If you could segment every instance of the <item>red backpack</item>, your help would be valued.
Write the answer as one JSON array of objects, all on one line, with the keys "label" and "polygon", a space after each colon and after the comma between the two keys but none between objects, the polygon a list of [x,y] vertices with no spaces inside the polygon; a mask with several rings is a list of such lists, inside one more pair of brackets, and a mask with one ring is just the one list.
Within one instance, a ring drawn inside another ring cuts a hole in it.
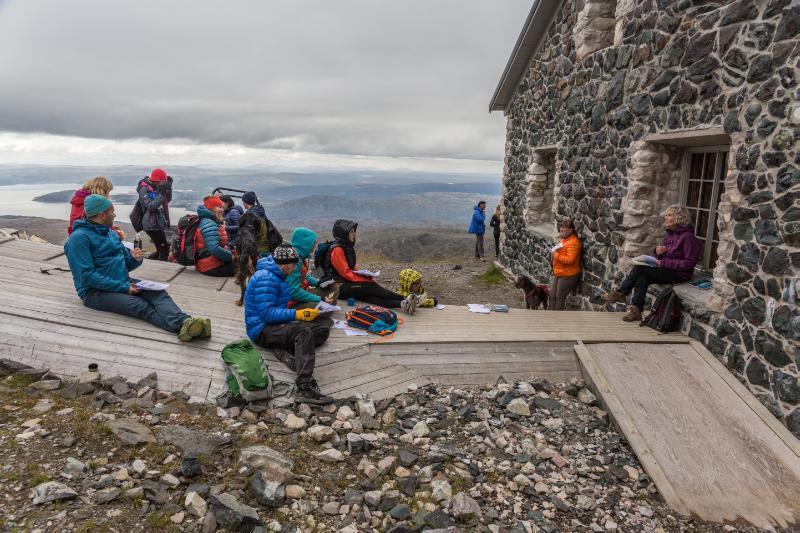
[{"label": "red backpack", "polygon": [[173,261],[185,266],[194,266],[197,259],[196,238],[196,232],[199,228],[200,222],[199,216],[195,214],[188,214],[180,218],[178,223],[172,245],[172,253]]}]

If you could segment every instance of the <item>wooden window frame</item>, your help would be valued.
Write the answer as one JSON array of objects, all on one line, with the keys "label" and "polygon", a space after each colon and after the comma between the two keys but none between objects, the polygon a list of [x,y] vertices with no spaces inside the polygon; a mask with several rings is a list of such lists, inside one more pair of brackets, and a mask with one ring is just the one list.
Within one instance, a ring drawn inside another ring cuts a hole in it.
[{"label": "wooden window frame", "polygon": [[[681,205],[687,206],[691,167],[691,162],[693,154],[716,154],[714,172],[714,176],[708,213],[708,222],[704,238],[703,257],[700,258],[695,269],[705,274],[711,273],[715,265],[711,262],[711,257],[714,232],[717,225],[720,190],[720,186],[724,184],[730,150],[730,145],[718,145],[712,146],[689,147],[685,149],[682,172],[680,195],[680,201]],[[699,224],[696,219],[693,224]],[[718,237],[721,242],[722,235]],[[694,206],[695,211],[699,208]]]}]

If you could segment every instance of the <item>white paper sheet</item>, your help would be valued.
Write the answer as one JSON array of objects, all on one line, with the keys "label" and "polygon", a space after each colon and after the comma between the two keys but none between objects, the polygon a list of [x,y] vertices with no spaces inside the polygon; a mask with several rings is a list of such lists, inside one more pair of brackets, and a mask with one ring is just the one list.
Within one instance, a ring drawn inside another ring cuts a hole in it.
[{"label": "white paper sheet", "polygon": [[360,269],[362,270],[357,270],[353,271],[354,273],[365,277],[376,278],[380,276],[380,271],[374,272],[371,271],[366,269]]},{"label": "white paper sheet", "polygon": [[335,305],[331,305],[324,301],[320,301],[315,308],[315,309],[319,310],[322,314],[335,312],[336,311],[341,311],[341,307]]},{"label": "white paper sheet", "polygon": [[647,255],[639,255],[632,260],[632,263],[637,265],[655,267],[658,265],[658,260],[654,257]]},{"label": "white paper sheet", "polygon": [[122,243],[126,249],[132,250],[134,249],[134,245],[132,242],[122,241]]},{"label": "white paper sheet", "polygon": [[470,312],[482,314],[489,314],[491,311],[491,309],[485,305],[481,304],[467,304]]},{"label": "white paper sheet", "polygon": [[363,330],[358,330],[346,328],[344,329],[346,336],[364,336],[368,335],[368,332]]},{"label": "white paper sheet", "polygon": [[438,310],[441,310],[445,309],[446,306],[442,304],[439,304],[433,307]]},{"label": "white paper sheet", "polygon": [[159,291],[167,289],[169,286],[169,284],[147,280],[141,280],[134,285],[135,288],[143,290]]}]

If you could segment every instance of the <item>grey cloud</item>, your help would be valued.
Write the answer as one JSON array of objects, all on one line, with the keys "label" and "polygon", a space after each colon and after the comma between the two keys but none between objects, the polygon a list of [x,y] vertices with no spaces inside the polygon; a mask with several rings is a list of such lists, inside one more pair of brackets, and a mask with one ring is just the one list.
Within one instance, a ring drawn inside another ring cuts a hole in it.
[{"label": "grey cloud", "polygon": [[0,4],[0,130],[49,133],[115,139],[135,138],[178,139],[345,154],[501,159],[505,118],[487,113],[487,103],[530,6],[530,0],[413,0],[400,2],[355,0],[318,1],[302,0],[213,2],[185,1],[70,1],[10,0]]}]

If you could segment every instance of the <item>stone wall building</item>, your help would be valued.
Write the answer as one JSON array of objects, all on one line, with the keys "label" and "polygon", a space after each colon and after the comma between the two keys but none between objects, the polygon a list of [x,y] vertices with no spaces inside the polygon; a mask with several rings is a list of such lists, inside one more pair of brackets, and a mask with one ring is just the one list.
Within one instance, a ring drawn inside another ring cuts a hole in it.
[{"label": "stone wall building", "polygon": [[704,246],[698,274],[713,278],[713,289],[703,291],[685,283],[677,288],[685,303],[683,331],[708,347],[794,434],[800,436],[800,306],[800,150],[800,90],[797,83],[800,66],[800,2],[794,0],[536,0],[492,100],[491,109],[503,111],[508,119],[502,199],[506,215],[501,262],[516,273],[542,280],[549,278],[549,247],[556,237],[555,221],[562,216],[574,218],[585,247],[583,281],[571,307],[598,311],[622,309],[603,305],[600,296],[621,281],[635,255],[651,250],[662,235],[661,214],[672,203],[686,204],[695,216],[695,233]]}]

